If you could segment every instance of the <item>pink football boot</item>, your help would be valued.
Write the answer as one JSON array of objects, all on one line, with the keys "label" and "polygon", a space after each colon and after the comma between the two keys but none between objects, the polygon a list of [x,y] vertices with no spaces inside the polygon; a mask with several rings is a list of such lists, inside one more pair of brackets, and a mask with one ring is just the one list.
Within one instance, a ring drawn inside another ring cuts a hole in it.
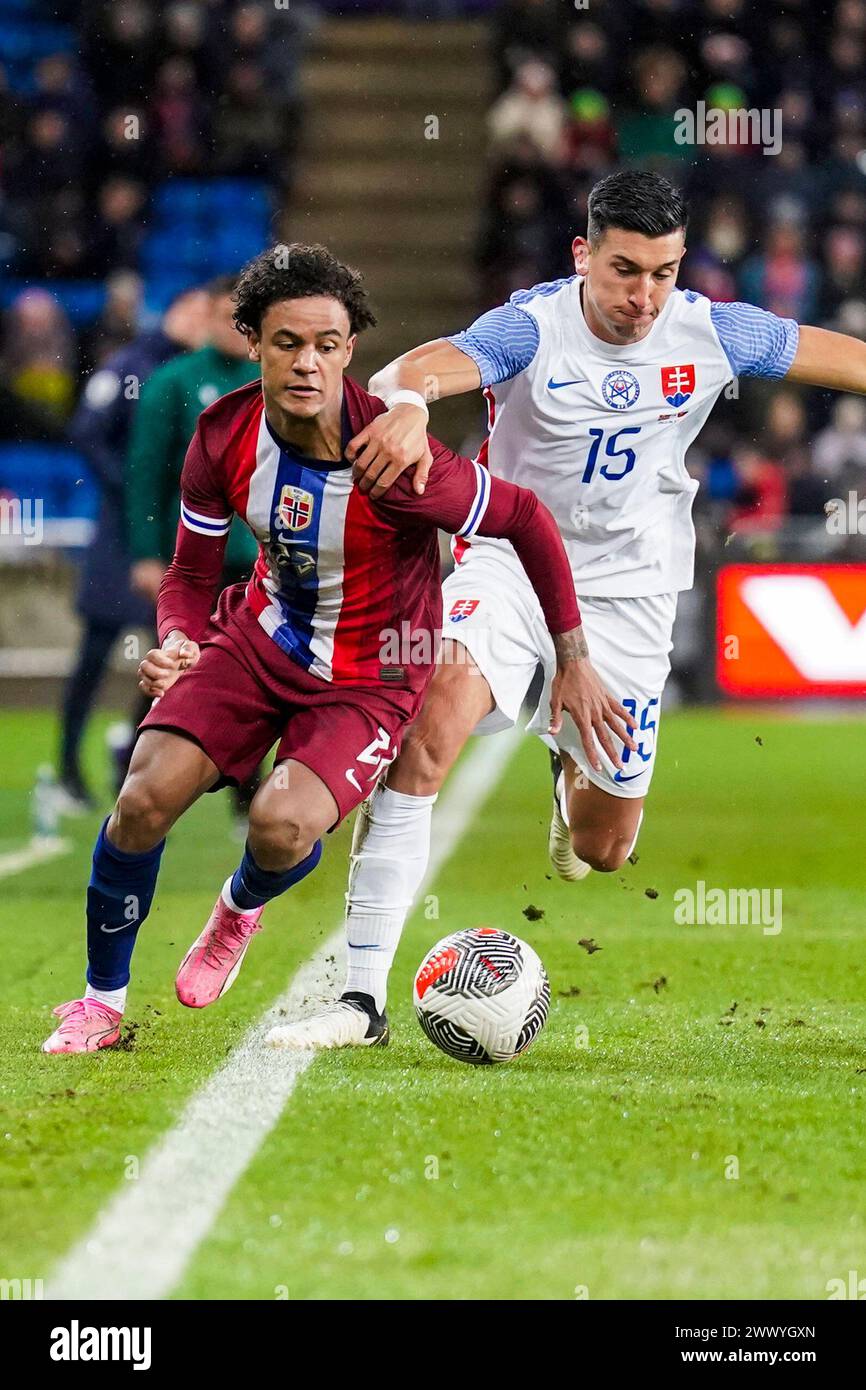
[{"label": "pink football boot", "polygon": [[211,1004],[229,989],[238,975],[246,950],[253,935],[261,929],[259,920],[264,909],[260,908],[249,912],[237,913],[227,906],[220,895],[204,929],[191,947],[180,966],[176,979],[176,991],[179,1001],[187,1007],[200,1008]]},{"label": "pink football boot", "polygon": [[55,1008],[52,1012],[63,1020],[55,1031],[42,1045],[42,1052],[52,1054],[72,1054],[90,1052],[115,1045],[120,1039],[120,1026],[123,1015],[114,1009],[92,998],[84,998],[68,1002]]}]

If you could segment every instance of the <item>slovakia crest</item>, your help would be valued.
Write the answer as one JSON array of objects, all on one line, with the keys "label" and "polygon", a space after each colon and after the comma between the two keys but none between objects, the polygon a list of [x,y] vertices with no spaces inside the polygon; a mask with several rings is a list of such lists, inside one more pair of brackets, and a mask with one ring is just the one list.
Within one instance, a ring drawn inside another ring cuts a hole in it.
[{"label": "slovakia crest", "polygon": [[478,607],[479,600],[475,599],[461,599],[454,602],[449,613],[449,618],[451,622],[459,622],[471,616]]},{"label": "slovakia crest", "polygon": [[695,368],[693,364],[661,367],[661,375],[662,393],[668,404],[677,409],[689,400],[695,388]]},{"label": "slovakia crest", "polygon": [[301,531],[310,525],[314,510],[314,498],[310,492],[291,485],[285,485],[282,489],[277,509],[277,514],[284,527],[292,531]]},{"label": "slovakia crest", "polygon": [[607,374],[602,383],[602,395],[607,405],[616,410],[626,410],[636,403],[640,394],[640,386],[636,377],[627,370],[618,369]]}]

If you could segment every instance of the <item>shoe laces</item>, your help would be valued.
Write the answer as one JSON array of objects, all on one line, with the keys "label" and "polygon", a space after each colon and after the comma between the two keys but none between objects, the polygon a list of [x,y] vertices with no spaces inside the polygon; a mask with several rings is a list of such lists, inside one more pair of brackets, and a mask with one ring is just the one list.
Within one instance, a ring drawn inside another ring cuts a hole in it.
[{"label": "shoe laces", "polygon": [[225,915],[224,919],[216,923],[206,939],[204,945],[203,963],[208,966],[222,968],[231,964],[236,953],[255,933],[261,930],[261,924],[244,914],[233,913],[224,908]]},{"label": "shoe laces", "polygon": [[53,1013],[63,1021],[58,1030],[61,1035],[72,1030],[78,1023],[84,1019],[89,1011],[98,1013],[104,1016],[106,1022],[112,1022],[111,1015],[106,1007],[97,1000],[80,998],[55,1007]]}]

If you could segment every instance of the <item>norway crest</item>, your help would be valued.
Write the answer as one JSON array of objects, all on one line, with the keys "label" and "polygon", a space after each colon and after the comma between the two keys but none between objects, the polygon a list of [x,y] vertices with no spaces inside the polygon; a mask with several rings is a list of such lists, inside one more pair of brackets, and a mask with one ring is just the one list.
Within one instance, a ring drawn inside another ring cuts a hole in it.
[{"label": "norway crest", "polygon": [[662,393],[666,401],[674,408],[679,408],[689,399],[695,388],[695,368],[693,364],[662,367],[661,372]]},{"label": "norway crest", "polygon": [[292,531],[300,531],[308,527],[313,517],[314,499],[310,492],[291,485],[283,485],[276,511],[279,519],[286,528]]}]

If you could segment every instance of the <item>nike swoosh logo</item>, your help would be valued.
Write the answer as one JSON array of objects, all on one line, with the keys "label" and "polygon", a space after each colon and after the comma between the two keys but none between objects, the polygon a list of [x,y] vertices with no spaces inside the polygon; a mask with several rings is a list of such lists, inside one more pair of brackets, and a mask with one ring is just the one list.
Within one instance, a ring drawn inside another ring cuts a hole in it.
[{"label": "nike swoosh logo", "polygon": [[567,381],[557,382],[551,377],[548,382],[548,389],[553,390],[575,384],[580,384],[586,381],[586,379],[578,379]]},{"label": "nike swoosh logo", "polygon": [[643,775],[643,769],[641,772],[628,776],[624,776],[619,770],[615,775],[614,780],[621,783],[633,780]]},{"label": "nike swoosh logo", "polygon": [[108,927],[104,924],[100,924],[100,930],[106,934],[112,934],[124,929],[130,925],[130,923],[125,923],[120,926],[113,928]]}]

